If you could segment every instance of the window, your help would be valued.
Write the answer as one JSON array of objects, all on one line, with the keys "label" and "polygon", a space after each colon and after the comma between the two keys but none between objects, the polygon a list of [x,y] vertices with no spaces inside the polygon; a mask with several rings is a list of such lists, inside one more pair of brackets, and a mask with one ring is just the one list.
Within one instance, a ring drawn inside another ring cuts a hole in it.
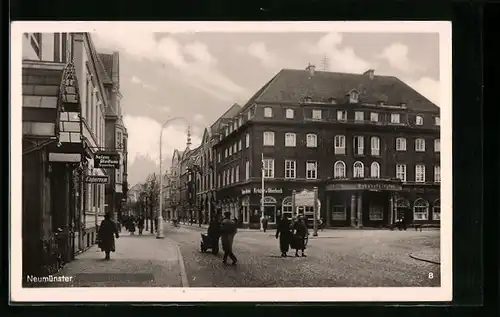
[{"label": "window", "polygon": [[238,142],[238,151],[241,151],[242,149],[242,142],[240,139]]},{"label": "window", "polygon": [[275,136],[274,132],[268,131],[264,132],[263,133],[263,145],[266,146],[274,146],[275,144]]},{"label": "window", "polygon": [[434,182],[439,183],[440,183],[440,165],[435,165],[434,168]]},{"label": "window", "polygon": [[402,182],[406,182],[406,165],[404,164],[397,164],[396,167],[396,178],[401,180]]},{"label": "window", "polygon": [[233,153],[236,153],[237,151],[237,145],[236,141],[233,145]]},{"label": "window", "polygon": [[391,114],[391,123],[399,124],[400,122],[400,114],[393,114],[395,113]]},{"label": "window", "polygon": [[420,198],[418,198],[414,203],[413,211],[414,215],[414,220],[428,220],[429,204],[428,202]]},{"label": "window", "polygon": [[232,147],[231,145],[228,149],[228,156],[231,156],[232,154]]},{"label": "window", "polygon": [[294,160],[285,160],[285,178],[288,179],[295,179],[296,177],[296,161]]},{"label": "window", "polygon": [[245,180],[249,180],[250,178],[250,165],[249,161],[246,161],[245,164]]},{"label": "window", "polygon": [[434,119],[434,123],[436,126],[440,126],[440,117],[438,116],[437,115]]},{"label": "window", "polygon": [[294,110],[292,109],[286,109],[286,119],[293,119],[294,117]]},{"label": "window", "polygon": [[346,121],[347,119],[347,111],[343,110],[338,110],[337,113],[337,120],[340,121]]},{"label": "window", "polygon": [[355,114],[355,121],[364,121],[364,112],[360,111],[356,111]]},{"label": "window", "polygon": [[416,116],[415,124],[420,126],[423,125],[423,120],[424,120],[423,116],[419,115]]},{"label": "window", "polygon": [[231,184],[234,183],[235,179],[235,170],[233,167],[231,170]]},{"label": "window", "polygon": [[227,147],[224,151],[224,158],[227,158],[228,156],[228,151]]},{"label": "window", "polygon": [[356,178],[363,178],[364,176],[364,166],[362,162],[361,162],[358,161],[353,164],[353,177]]},{"label": "window", "polygon": [[346,178],[346,167],[344,162],[342,161],[337,161],[334,165],[334,178]]},{"label": "window", "polygon": [[291,219],[293,215],[292,197],[288,196],[283,199],[282,206],[282,218],[286,218]]},{"label": "window", "polygon": [[425,152],[425,139],[421,138],[419,138],[415,140],[415,151],[418,152]]},{"label": "window", "polygon": [[246,133],[245,138],[245,147],[248,148],[249,148],[250,142],[250,137],[249,133]]},{"label": "window", "polygon": [[226,184],[226,171],[223,171],[222,186],[225,186]]},{"label": "window", "polygon": [[380,166],[378,162],[374,162],[371,164],[370,173],[370,177],[373,178],[380,178]]},{"label": "window", "polygon": [[375,136],[373,137],[371,137],[371,154],[375,156],[379,156],[380,154],[380,138]]},{"label": "window", "polygon": [[440,199],[438,199],[433,203],[432,212],[432,219],[435,220],[440,220]]},{"label": "window", "polygon": [[373,122],[378,122],[379,120],[379,118],[378,113],[376,113],[372,112],[371,114],[370,112],[370,121]]},{"label": "window", "polygon": [[243,123],[243,118],[240,116],[238,119],[238,127],[240,127]]},{"label": "window", "polygon": [[347,214],[345,205],[337,205],[333,207],[331,219],[331,220],[342,221],[346,220],[346,218]]},{"label": "window", "polygon": [[415,167],[415,182],[419,182],[421,183],[425,182],[425,165],[421,164],[417,164]]},{"label": "window", "polygon": [[217,188],[221,187],[222,183],[221,185],[221,176],[222,175],[218,174],[217,184]]},{"label": "window", "polygon": [[317,120],[321,120],[322,118],[322,110],[316,109],[314,110],[312,110],[312,119]]},{"label": "window", "polygon": [[335,154],[345,154],[345,136],[343,135],[336,135],[334,141]]},{"label": "window", "polygon": [[398,137],[397,139],[396,137],[396,150],[399,151],[406,151],[406,139],[402,137]]},{"label": "window", "polygon": [[306,146],[309,147],[317,147],[317,135],[313,134],[307,134],[306,139]]},{"label": "window", "polygon": [[264,159],[263,162],[263,170],[264,178],[274,178],[274,159]]},{"label": "window", "polygon": [[228,136],[230,131],[229,132],[229,127],[226,127],[225,132],[225,136]]},{"label": "window", "polygon": [[251,120],[252,116],[252,114],[250,110],[247,112],[247,120]]},{"label": "window", "polygon": [[354,139],[353,144],[354,142],[354,153],[357,155],[363,155],[364,153],[364,137],[362,136],[355,136]]},{"label": "window", "polygon": [[383,220],[383,207],[379,206],[370,205],[369,212],[369,220],[372,221],[378,221]]},{"label": "window", "polygon": [[441,152],[440,151],[440,139],[435,139],[434,142],[434,151],[437,153]]},{"label": "window", "polygon": [[296,145],[296,134],[294,133],[285,133],[285,147],[295,147]]},{"label": "window", "polygon": [[306,164],[306,179],[317,179],[317,162],[315,161],[307,161]]},{"label": "window", "polygon": [[271,107],[265,107],[264,110],[264,117],[269,118],[273,117],[273,111]]},{"label": "window", "polygon": [[359,93],[356,91],[352,91],[349,96],[349,102],[352,103],[357,103],[358,101]]},{"label": "window", "polygon": [[118,131],[117,133],[116,146],[117,149],[120,149],[122,146],[121,141],[122,143],[122,132]]},{"label": "window", "polygon": [[218,156],[218,163],[222,162],[221,161],[221,154],[219,151]]}]

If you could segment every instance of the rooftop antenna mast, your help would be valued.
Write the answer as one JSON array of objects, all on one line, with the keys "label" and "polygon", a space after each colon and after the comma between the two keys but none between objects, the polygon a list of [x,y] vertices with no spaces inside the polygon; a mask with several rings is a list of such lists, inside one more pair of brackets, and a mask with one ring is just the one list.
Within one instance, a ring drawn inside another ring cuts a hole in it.
[{"label": "rooftop antenna mast", "polygon": [[322,70],[326,72],[329,71],[329,60],[327,56],[328,55],[324,55],[324,57],[323,57],[321,65],[322,65]]}]

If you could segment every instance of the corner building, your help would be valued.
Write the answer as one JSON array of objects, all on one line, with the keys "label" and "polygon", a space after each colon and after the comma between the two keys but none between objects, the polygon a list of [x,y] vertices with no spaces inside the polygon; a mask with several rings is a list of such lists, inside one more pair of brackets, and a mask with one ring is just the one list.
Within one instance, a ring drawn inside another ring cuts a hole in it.
[{"label": "corner building", "polygon": [[219,142],[214,146],[217,162],[217,200],[224,209],[229,210],[247,226],[257,227],[260,216],[261,186],[261,168],[264,168],[265,187],[264,210],[272,225],[282,215],[289,217],[295,214],[304,214],[312,224],[314,207],[296,205],[294,211],[292,205],[292,192],[318,188],[320,212],[327,226],[378,227],[387,226],[404,216],[407,223],[440,224],[440,129],[439,108],[399,79],[391,76],[377,76],[372,69],[362,74],[351,74],[316,71],[313,65],[305,70],[282,70],[256,93],[233,119],[219,130]]}]

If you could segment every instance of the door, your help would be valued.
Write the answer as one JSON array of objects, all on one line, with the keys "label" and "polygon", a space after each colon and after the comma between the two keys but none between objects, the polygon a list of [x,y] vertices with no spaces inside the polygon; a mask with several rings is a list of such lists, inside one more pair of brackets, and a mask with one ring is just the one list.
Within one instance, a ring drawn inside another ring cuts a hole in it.
[{"label": "door", "polygon": [[274,205],[267,205],[265,206],[264,207],[264,215],[267,216],[268,216],[269,222],[270,223],[275,223],[276,221],[275,217],[276,213],[276,206]]}]

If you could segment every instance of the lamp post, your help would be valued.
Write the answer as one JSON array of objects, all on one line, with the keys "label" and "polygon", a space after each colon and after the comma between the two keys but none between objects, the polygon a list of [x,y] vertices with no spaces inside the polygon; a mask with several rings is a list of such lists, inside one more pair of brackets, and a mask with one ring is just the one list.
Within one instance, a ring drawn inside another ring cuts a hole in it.
[{"label": "lamp post", "polygon": [[159,210],[157,213],[158,221],[158,225],[156,238],[159,239],[164,239],[163,228],[162,205],[163,200],[162,197],[163,192],[162,157],[162,137],[163,131],[166,126],[172,122],[176,120],[183,120],[187,122],[188,121],[184,118],[180,117],[173,117],[164,122],[160,130],[159,158],[160,160],[159,164],[160,174],[159,198]]}]

